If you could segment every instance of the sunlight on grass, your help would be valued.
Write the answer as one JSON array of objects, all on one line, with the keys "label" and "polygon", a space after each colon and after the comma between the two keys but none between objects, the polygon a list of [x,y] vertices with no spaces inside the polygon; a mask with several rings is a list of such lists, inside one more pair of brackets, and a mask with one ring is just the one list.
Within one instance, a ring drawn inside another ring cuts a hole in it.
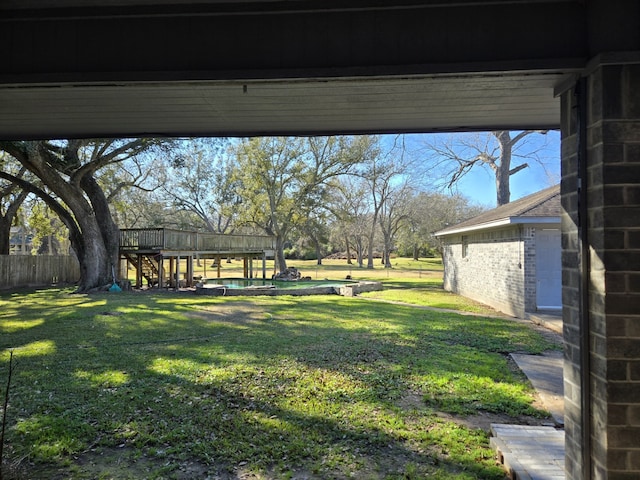
[{"label": "sunlight on grass", "polygon": [[107,300],[105,299],[100,300],[88,301],[88,297],[84,302],[81,303],[76,305],[78,308],[87,309],[91,308],[100,307],[107,305]]},{"label": "sunlight on grass", "polygon": [[153,372],[164,375],[181,377],[191,380],[207,370],[207,365],[194,361],[186,359],[178,359],[156,358],[152,362],[148,369]]},{"label": "sunlight on grass", "polygon": [[47,415],[36,415],[30,418],[19,419],[14,429],[26,441],[31,443],[29,454],[35,460],[49,460],[55,458],[63,459],[63,463],[68,463],[63,456],[76,452],[84,446],[86,440],[85,436],[92,433],[92,427],[65,416]]},{"label": "sunlight on grass", "polygon": [[[473,317],[363,299],[332,296],[299,298],[294,297],[224,298],[153,292],[71,296],[68,289],[26,293],[21,297],[0,294],[0,304],[10,298],[14,317],[0,316],[0,380],[4,378],[10,349],[14,346],[17,363],[8,418],[8,459],[25,466],[24,478],[30,478],[28,469],[38,468],[37,478],[127,478],[128,469],[147,479],[251,476],[263,479],[306,477],[311,479],[356,477],[383,480],[407,478],[434,478],[444,480],[503,480],[504,472],[495,465],[486,432],[443,420],[438,414],[473,415],[493,412],[536,419],[546,414],[533,408],[533,392],[507,361],[507,352],[537,353],[555,347],[525,325],[501,318]],[[396,279],[394,285],[429,289],[429,278]],[[32,327],[12,329],[17,317]],[[144,464],[144,473],[132,469]]]},{"label": "sunlight on grass", "polygon": [[90,382],[92,386],[96,387],[109,388],[121,386],[129,382],[129,376],[127,372],[112,370],[98,373],[94,373],[82,370],[80,370],[73,373],[76,378]]},{"label": "sunlight on grass", "polygon": [[368,292],[361,295],[364,298],[370,298],[436,308],[482,314],[487,315],[503,316],[503,314],[494,310],[491,307],[455,294],[438,289],[430,288],[417,288],[392,288],[377,292]]},{"label": "sunlight on grass", "polygon": [[0,352],[0,359],[3,361],[7,361],[9,357],[9,351],[13,349],[15,357],[23,358],[24,357],[33,357],[50,355],[56,352],[56,345],[54,341],[50,340],[41,340],[39,341],[35,341],[24,345],[11,347],[10,349]]},{"label": "sunlight on grass", "polygon": [[434,375],[429,375],[424,378],[424,382],[421,386],[425,394],[426,403],[448,413],[461,414],[472,414],[479,410],[494,413],[505,413],[515,417],[519,415],[547,416],[547,412],[540,412],[531,406],[529,388],[524,384],[513,384],[498,382],[491,378],[483,377],[461,373],[442,376]]},{"label": "sunlight on grass", "polygon": [[41,319],[25,320],[3,320],[0,328],[3,333],[12,333],[16,332],[20,330],[29,329],[43,324],[45,320]]}]

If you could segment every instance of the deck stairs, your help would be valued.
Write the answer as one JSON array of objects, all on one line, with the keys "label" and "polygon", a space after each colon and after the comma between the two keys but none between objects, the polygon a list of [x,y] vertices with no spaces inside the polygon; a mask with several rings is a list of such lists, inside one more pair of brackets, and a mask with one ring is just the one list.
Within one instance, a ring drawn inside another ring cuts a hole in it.
[{"label": "deck stairs", "polygon": [[[147,281],[150,286],[157,284],[159,277],[159,267],[158,262],[151,257],[144,255],[140,255],[141,263],[141,276]],[[138,267],[137,259],[133,256],[125,253],[125,257],[130,264],[137,269]]]}]

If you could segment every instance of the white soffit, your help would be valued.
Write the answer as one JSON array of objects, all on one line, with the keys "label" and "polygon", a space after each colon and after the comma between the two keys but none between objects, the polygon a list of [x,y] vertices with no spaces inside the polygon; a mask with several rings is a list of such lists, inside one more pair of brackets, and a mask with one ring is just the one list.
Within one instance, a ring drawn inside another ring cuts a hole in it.
[{"label": "white soffit", "polygon": [[178,136],[190,135],[217,136],[291,135],[455,131],[506,129],[527,129],[558,128],[560,116],[559,100],[553,96],[554,89],[567,75],[559,72],[465,74],[378,78],[257,80],[132,83],[17,85],[0,85],[0,139],[155,135]]}]

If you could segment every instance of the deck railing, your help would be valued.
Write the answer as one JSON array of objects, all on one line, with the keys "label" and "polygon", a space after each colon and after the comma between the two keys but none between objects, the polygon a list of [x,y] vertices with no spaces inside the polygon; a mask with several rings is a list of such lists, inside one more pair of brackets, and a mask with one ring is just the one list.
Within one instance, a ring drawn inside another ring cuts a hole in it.
[{"label": "deck railing", "polygon": [[250,235],[203,233],[160,228],[145,228],[143,229],[120,229],[120,249],[125,250],[175,250],[209,252],[261,252],[275,249],[275,237],[263,235]]}]

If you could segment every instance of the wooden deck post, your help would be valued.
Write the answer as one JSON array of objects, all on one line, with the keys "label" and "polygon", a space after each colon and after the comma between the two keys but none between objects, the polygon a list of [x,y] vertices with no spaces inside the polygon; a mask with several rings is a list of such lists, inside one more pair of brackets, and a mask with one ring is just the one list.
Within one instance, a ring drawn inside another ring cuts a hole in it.
[{"label": "wooden deck post", "polygon": [[175,282],[175,290],[178,291],[180,287],[180,266],[181,260],[180,256],[177,256],[176,263]]},{"label": "wooden deck post", "polygon": [[126,281],[128,278],[125,267],[126,265],[126,261],[122,255],[119,255],[118,260],[118,264],[117,268],[118,274],[118,278],[121,280]]},{"label": "wooden deck post", "polygon": [[[266,248],[271,248],[273,238],[265,236],[209,234],[181,231],[163,228],[145,228],[141,229],[120,229],[120,255],[118,268],[122,278],[128,278],[129,263],[136,269],[135,284],[136,288],[141,288],[147,276],[146,269],[152,266],[153,276],[158,275],[157,288],[178,288],[182,285],[180,276],[184,277],[186,286],[194,286],[195,269],[200,267],[200,258],[215,259],[217,263],[209,266],[204,265],[204,277],[212,273],[207,271],[217,266],[217,277],[222,278],[221,266],[223,258],[227,259],[227,263],[231,264],[233,259],[243,258],[244,263],[243,272],[244,278],[257,278],[259,273],[254,262],[263,256],[262,275],[266,280]],[[184,268],[180,265],[181,256],[186,257],[187,264]],[[181,275],[181,269],[187,273]],[[163,259],[168,259],[166,266]],[[192,262],[197,261],[197,266]]]},{"label": "wooden deck post", "polygon": [[262,256],[262,265],[263,279],[266,279],[266,253],[263,253]]},{"label": "wooden deck post", "polygon": [[142,286],[142,255],[138,254],[136,257],[136,288],[141,288]]},{"label": "wooden deck post", "polygon": [[193,264],[194,260],[194,256],[188,256],[187,259],[187,274],[186,285],[190,288],[193,284],[194,270]]}]

